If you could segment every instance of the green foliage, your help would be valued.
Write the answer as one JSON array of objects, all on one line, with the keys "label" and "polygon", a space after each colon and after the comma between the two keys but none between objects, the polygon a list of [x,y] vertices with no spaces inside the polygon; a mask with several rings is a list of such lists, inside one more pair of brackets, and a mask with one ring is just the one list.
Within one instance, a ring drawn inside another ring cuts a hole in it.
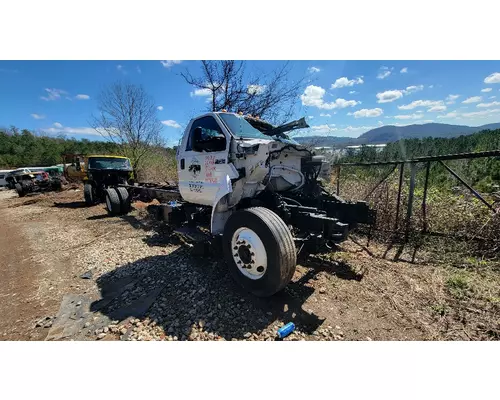
[{"label": "green foliage", "polygon": [[11,169],[26,166],[47,166],[62,163],[62,154],[67,153],[75,153],[90,154],[94,153],[109,154],[121,154],[119,146],[111,142],[82,140],[68,139],[63,136],[56,137],[38,136],[27,130],[20,131],[14,127],[7,130],[0,130],[0,168],[5,169]]},{"label": "green foliage", "polygon": [[[360,162],[405,160],[428,156],[497,150],[500,149],[500,130],[488,130],[477,133],[448,139],[444,138],[407,139],[387,144],[382,151],[376,152],[374,148],[363,146],[357,153],[349,152],[339,162]],[[481,192],[491,192],[497,190],[500,183],[500,158],[489,157],[489,158],[459,160],[447,163],[455,171]],[[458,184],[455,178],[450,175],[440,163],[432,163],[429,178],[430,186],[449,187]],[[423,179],[425,171],[421,164],[418,173],[418,179]],[[368,170],[360,174],[370,174]],[[408,167],[406,175],[410,172]]]},{"label": "green foliage", "polygon": [[462,298],[467,297],[468,293],[472,288],[467,277],[463,274],[455,274],[448,278],[445,285],[449,292],[454,296],[458,298]]}]

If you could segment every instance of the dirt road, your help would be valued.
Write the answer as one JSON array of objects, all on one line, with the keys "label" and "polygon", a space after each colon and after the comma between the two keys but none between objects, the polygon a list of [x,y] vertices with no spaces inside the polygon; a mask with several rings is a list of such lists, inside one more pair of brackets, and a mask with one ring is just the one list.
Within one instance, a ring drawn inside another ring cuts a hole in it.
[{"label": "dirt road", "polygon": [[13,191],[0,191],[0,212],[2,216],[0,227],[0,340],[274,340],[277,327],[293,320],[298,328],[286,340],[493,340],[499,337],[499,277],[497,264],[459,271],[446,265],[418,264],[390,261],[381,257],[386,248],[383,244],[370,245],[370,254],[351,241],[344,243],[339,252],[330,255],[329,265],[311,261],[298,267],[292,282],[282,293],[267,299],[258,299],[242,291],[228,276],[224,263],[217,257],[196,257],[188,247],[182,245],[149,217],[144,204],[135,204],[135,210],[128,216],[108,218],[103,206],[84,207],[81,191],[72,190],[18,198]]}]

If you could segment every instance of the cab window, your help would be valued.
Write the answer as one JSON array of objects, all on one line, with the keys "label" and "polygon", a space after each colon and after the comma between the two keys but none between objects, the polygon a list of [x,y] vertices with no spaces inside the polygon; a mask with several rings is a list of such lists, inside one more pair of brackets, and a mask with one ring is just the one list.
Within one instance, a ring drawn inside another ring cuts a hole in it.
[{"label": "cab window", "polygon": [[216,120],[211,116],[207,116],[196,120],[193,123],[190,130],[188,140],[186,147],[186,151],[209,152],[224,151],[226,148],[226,138]]}]

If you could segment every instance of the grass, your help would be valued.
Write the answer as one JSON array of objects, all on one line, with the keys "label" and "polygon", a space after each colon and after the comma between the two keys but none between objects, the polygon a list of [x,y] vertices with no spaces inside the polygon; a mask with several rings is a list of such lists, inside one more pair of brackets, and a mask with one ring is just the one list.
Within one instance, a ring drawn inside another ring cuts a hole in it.
[{"label": "grass", "polygon": [[442,316],[446,316],[444,315],[448,314],[449,310],[448,306],[445,304],[437,304],[432,306],[431,305],[431,310],[436,314]]},{"label": "grass", "polygon": [[449,293],[455,297],[461,299],[467,297],[472,288],[468,278],[462,273],[460,274],[455,274],[451,276],[446,280],[445,285]]}]

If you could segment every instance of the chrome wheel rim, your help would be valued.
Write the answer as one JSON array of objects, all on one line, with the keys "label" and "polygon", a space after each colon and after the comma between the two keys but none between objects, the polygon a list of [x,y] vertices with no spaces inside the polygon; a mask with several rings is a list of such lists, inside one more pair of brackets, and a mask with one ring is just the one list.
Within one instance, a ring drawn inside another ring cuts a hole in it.
[{"label": "chrome wheel rim", "polygon": [[232,237],[231,244],[231,248],[233,259],[241,273],[249,279],[256,280],[263,277],[267,269],[267,253],[264,244],[258,235],[251,229],[244,227],[236,230]]}]

